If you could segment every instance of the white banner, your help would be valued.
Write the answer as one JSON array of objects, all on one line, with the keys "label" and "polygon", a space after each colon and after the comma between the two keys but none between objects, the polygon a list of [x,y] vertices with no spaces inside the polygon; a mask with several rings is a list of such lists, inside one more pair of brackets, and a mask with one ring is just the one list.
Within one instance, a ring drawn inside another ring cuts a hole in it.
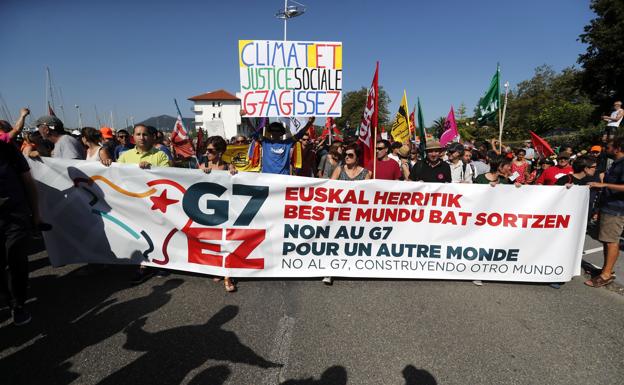
[{"label": "white banner", "polygon": [[342,43],[337,42],[274,41],[258,40],[239,40],[239,64],[242,108],[248,117],[288,117],[292,116],[309,117],[337,117],[341,116],[342,98]]},{"label": "white banner", "polygon": [[94,162],[46,159],[42,162],[30,162],[34,176],[38,180],[42,214],[55,228],[44,235],[52,265],[85,262],[108,263],[134,263],[222,276],[245,277],[311,277],[326,276],[564,282],[579,274],[589,195],[587,187],[529,186],[522,187],[463,184],[437,184],[375,180],[348,182],[243,172],[233,176],[225,172],[213,172],[207,175],[198,170],[163,168],[143,170],[134,165],[114,164],[108,168]]}]

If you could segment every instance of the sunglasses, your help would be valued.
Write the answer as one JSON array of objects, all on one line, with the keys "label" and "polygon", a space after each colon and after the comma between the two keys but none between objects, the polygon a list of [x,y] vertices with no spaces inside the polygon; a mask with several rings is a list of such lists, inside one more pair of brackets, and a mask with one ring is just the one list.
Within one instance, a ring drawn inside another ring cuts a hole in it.
[{"label": "sunglasses", "polygon": [[216,149],[210,149],[210,148],[205,151],[208,153],[213,154],[217,153]]},{"label": "sunglasses", "polygon": [[351,152],[347,152],[346,154],[345,152],[345,156],[348,158],[355,158],[356,154],[355,156],[355,153]]},{"label": "sunglasses", "polygon": [[244,144],[245,142],[245,140],[237,140],[233,142],[236,144]]},{"label": "sunglasses", "polygon": [[377,152],[378,151],[381,151],[387,148],[383,147],[376,147]]}]

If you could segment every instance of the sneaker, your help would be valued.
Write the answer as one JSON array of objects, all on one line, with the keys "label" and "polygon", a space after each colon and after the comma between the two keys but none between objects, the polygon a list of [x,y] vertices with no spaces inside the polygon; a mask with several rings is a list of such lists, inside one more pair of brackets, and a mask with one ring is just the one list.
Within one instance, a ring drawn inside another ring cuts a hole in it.
[{"label": "sneaker", "polygon": [[472,283],[477,286],[483,286],[483,282],[480,280],[473,280]]},{"label": "sneaker", "polygon": [[322,280],[322,282],[326,285],[331,285],[333,284],[333,280],[332,277],[324,277]]},{"label": "sneaker", "polygon": [[22,306],[17,306],[12,309],[13,323],[17,326],[18,326],[24,325],[30,322],[32,318],[29,312]]},{"label": "sneaker", "polygon": [[560,289],[562,284],[560,283],[550,283],[549,286],[554,289]]},{"label": "sneaker", "polygon": [[140,267],[136,272],[131,281],[132,284],[140,284],[146,281],[156,274],[155,273],[152,268],[146,267]]}]

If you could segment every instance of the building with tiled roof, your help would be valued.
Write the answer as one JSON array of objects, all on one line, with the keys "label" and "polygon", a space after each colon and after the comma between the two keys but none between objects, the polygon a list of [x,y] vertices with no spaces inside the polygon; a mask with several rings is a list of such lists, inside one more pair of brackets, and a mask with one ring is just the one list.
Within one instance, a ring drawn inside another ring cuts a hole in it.
[{"label": "building with tiled roof", "polygon": [[240,114],[241,106],[241,100],[234,95],[222,89],[201,94],[187,99],[194,102],[193,111],[195,114],[195,127],[206,130],[209,136],[216,135],[222,136],[227,140],[237,135],[241,124],[241,118]]}]

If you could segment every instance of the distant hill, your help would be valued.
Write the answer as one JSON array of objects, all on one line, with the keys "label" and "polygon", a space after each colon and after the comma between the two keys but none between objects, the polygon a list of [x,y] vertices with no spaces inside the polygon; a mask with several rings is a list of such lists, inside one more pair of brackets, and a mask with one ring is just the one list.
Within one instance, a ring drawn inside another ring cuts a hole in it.
[{"label": "distant hill", "polygon": [[[171,116],[167,115],[159,115],[161,116],[151,117],[139,123],[149,126],[155,126],[158,130],[166,132],[170,132],[172,131],[176,121],[176,117]],[[183,118],[183,121],[186,128],[188,130],[194,129],[195,126],[193,118]]]}]

